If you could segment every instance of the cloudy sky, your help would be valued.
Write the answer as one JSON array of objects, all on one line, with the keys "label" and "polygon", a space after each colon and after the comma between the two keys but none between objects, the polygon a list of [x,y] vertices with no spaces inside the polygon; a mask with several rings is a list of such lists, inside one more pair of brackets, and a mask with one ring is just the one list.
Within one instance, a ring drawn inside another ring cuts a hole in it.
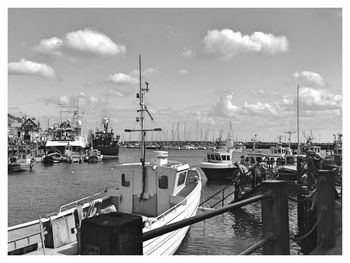
[{"label": "cloudy sky", "polygon": [[[47,128],[48,118],[51,125],[60,120],[60,108],[57,104],[78,105],[83,116],[84,132],[99,127],[102,116],[109,116],[115,132],[122,135],[125,128],[136,128],[138,79],[138,54],[142,54],[142,81],[148,81],[150,90],[146,102],[155,121],[147,121],[147,127],[162,127],[164,131],[156,137],[172,139],[180,125],[180,138],[203,139],[208,131],[208,140],[219,136],[221,129],[225,139],[229,132],[239,140],[250,140],[256,133],[261,140],[275,141],[279,135],[286,136],[285,131],[296,130],[296,86],[300,85],[300,125],[307,137],[312,133],[316,141],[332,141],[332,134],[342,132],[342,9],[240,9],[236,8],[214,9],[45,9],[15,9],[8,10],[8,112],[12,114],[32,116],[39,120],[43,128]],[[292,140],[297,141],[294,134]]]}]

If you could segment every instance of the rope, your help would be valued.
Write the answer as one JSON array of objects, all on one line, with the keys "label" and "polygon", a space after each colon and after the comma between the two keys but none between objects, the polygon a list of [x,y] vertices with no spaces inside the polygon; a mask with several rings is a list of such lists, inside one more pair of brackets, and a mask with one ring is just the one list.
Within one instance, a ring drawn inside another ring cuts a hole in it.
[{"label": "rope", "polygon": [[300,237],[295,237],[294,235],[293,240],[299,241],[304,239],[311,235],[311,234],[315,229],[320,222],[323,214],[323,213],[322,211],[319,217],[314,225],[307,233]]}]

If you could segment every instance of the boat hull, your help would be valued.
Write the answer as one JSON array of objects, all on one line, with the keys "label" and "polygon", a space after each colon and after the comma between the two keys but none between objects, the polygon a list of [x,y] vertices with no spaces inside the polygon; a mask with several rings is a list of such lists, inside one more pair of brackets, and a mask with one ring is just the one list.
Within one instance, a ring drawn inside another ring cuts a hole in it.
[{"label": "boat hull", "polygon": [[[162,235],[147,241],[143,242],[143,255],[170,255],[174,254],[180,245],[188,230],[189,226],[170,232]],[[186,199],[186,202],[182,205],[176,207],[162,219],[153,224],[148,229],[146,225],[143,232],[146,232],[156,228],[188,218],[196,215],[200,200],[202,184],[199,181],[196,187]]]},{"label": "boat hull", "polygon": [[224,163],[218,163],[204,162],[199,165],[199,166],[203,171],[208,180],[209,181],[228,180],[232,180],[234,173],[237,169],[236,165]]},{"label": "boat hull", "polygon": [[96,149],[101,152],[101,153],[104,157],[105,158],[110,158],[108,159],[114,158],[118,158],[119,152],[119,145],[115,145],[117,146],[94,146],[94,149]]},{"label": "boat hull", "polygon": [[228,180],[232,180],[234,172],[238,168],[201,168],[203,171],[208,180],[209,181]]}]

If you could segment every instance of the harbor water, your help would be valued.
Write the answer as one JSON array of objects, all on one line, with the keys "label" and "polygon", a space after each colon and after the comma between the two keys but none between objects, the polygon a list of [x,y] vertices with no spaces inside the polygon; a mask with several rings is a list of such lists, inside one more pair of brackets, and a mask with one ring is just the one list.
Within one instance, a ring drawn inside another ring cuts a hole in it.
[{"label": "harbor water", "polygon": [[[93,164],[85,163],[57,163],[47,167],[37,162],[32,171],[8,175],[8,225],[11,226],[37,219],[39,215],[44,216],[53,212],[57,212],[62,205],[115,186],[114,168],[116,163],[131,162],[139,161],[140,154],[138,149],[127,149],[121,148],[119,160],[111,160]],[[183,242],[176,253],[180,255],[236,255],[262,239],[262,228],[260,203],[255,203],[235,211],[223,214],[196,224],[192,225]],[[197,166],[204,160],[207,150],[169,150],[169,159],[186,162],[193,166]],[[212,183],[207,181],[205,176],[202,172],[202,180],[203,184],[202,195],[203,201],[227,185],[223,183]],[[290,201],[289,208],[290,232],[292,236],[297,234],[297,219],[296,204]],[[291,242],[290,254],[302,254],[298,244]],[[151,151],[147,151],[146,160],[150,159],[153,155]],[[233,192],[233,187],[229,187],[225,192],[229,193]],[[221,194],[213,202],[220,200]],[[233,199],[228,198],[226,203]],[[261,254],[260,250],[255,254]]]}]

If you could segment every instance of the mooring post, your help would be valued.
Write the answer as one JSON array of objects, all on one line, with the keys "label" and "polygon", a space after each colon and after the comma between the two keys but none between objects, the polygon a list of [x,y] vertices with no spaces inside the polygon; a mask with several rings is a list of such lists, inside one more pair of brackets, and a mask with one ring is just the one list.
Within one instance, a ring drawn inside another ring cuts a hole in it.
[{"label": "mooring post", "polygon": [[[305,228],[304,218],[305,216],[305,209],[306,203],[303,199],[301,191],[298,191],[297,196],[297,201],[298,199],[297,206],[297,211],[298,227],[299,231],[303,232]],[[303,170],[303,160],[301,156],[297,156],[297,171],[296,180],[298,184],[302,187],[301,184],[301,178]]]},{"label": "mooring post", "polygon": [[319,218],[321,216],[317,231],[317,245],[327,248],[333,248],[335,245],[335,209],[335,186],[334,179],[337,171],[331,170],[319,170],[317,174],[318,180],[318,187],[317,210],[317,214]]},{"label": "mooring post", "polygon": [[269,236],[273,236],[273,241],[268,243],[264,245],[263,250],[264,255],[290,255],[289,234],[289,227],[288,204],[288,181],[276,180],[271,180],[267,181],[263,181],[262,184],[263,193],[267,192],[271,192],[275,196],[271,199],[262,200],[262,223],[263,239]]}]

